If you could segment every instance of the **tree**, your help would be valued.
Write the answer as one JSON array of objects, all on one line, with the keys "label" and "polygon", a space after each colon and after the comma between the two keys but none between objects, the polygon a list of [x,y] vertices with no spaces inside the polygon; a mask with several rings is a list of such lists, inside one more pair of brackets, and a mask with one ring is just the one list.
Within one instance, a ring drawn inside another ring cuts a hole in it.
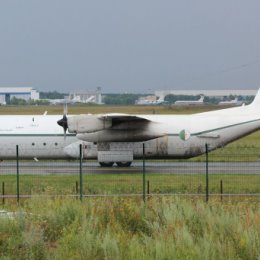
[{"label": "tree", "polygon": [[52,91],[54,92],[40,92],[40,99],[63,99],[64,97],[65,96],[69,94],[64,93],[60,93],[56,91]]},{"label": "tree", "polygon": [[135,94],[108,94],[104,96],[103,101],[105,104],[112,105],[132,105],[136,103],[134,102],[138,99],[139,95]]}]

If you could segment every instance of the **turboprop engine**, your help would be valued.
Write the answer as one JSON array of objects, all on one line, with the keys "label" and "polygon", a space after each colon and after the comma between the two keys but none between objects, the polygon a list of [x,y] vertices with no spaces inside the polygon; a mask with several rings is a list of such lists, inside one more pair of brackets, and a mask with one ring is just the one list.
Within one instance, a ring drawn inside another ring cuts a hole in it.
[{"label": "turboprop engine", "polygon": [[94,115],[80,115],[69,117],[68,118],[65,114],[62,119],[58,121],[58,125],[62,126],[64,130],[64,134],[65,132],[66,134],[67,128],[70,133],[74,133],[78,134],[83,133],[91,133],[103,130],[111,127],[112,125],[112,119],[108,118],[109,119],[101,118],[100,118]]},{"label": "turboprop engine", "polygon": [[99,118],[98,116],[94,115],[80,115],[76,116],[68,117],[67,121],[69,133],[76,133],[78,134],[81,133],[91,133],[107,129],[111,127],[112,125],[112,119],[110,118]]},{"label": "turboprop engine", "polygon": [[72,116],[68,117],[64,115],[62,119],[57,122],[57,123],[64,128],[64,134],[68,128],[69,133],[76,133],[78,139],[85,141],[96,143],[103,142],[136,142],[145,141],[160,137],[164,135],[156,123],[150,121],[143,117],[121,114],[108,114],[106,115],[80,115]]}]

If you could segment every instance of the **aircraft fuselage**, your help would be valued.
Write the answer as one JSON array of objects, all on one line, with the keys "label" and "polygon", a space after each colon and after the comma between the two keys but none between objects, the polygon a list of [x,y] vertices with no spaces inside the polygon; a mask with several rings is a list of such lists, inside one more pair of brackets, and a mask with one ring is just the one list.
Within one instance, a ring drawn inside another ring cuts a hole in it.
[{"label": "aircraft fuselage", "polygon": [[[138,123],[131,129],[130,123],[126,133],[124,125],[118,125],[114,128],[85,134],[83,133],[77,135],[73,133],[67,133],[65,138],[62,128],[57,123],[61,116],[44,115],[34,116],[21,116],[15,115],[9,116],[0,116],[1,123],[0,130],[0,159],[12,159],[16,157],[16,145],[19,145],[19,157],[24,158],[31,159],[35,157],[39,159],[54,159],[79,158],[79,144],[82,144],[84,158],[88,159],[109,160],[127,160],[123,158],[141,158],[143,155],[143,142],[145,145],[145,153],[147,158],[187,158],[199,155],[205,153],[205,144],[208,144],[209,150],[213,150],[260,129],[260,116],[253,106],[245,106],[243,107],[226,109],[222,110],[191,115],[146,115],[140,116],[149,122],[138,131]],[[143,141],[139,140],[141,135]]]}]

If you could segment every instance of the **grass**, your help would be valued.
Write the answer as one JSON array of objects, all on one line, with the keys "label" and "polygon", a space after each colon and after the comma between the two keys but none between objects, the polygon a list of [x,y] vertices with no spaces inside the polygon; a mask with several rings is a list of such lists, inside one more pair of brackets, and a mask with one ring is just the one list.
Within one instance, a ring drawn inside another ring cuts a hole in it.
[{"label": "grass", "polygon": [[[223,188],[223,192],[227,194],[246,194],[251,195],[258,194],[257,199],[260,200],[260,174],[255,163],[250,170],[250,175],[248,167],[252,166],[246,162],[259,162],[260,148],[254,147],[236,149],[235,146],[214,151],[209,154],[209,192],[212,194],[220,193],[220,183],[222,180]],[[157,167],[158,171],[150,173],[149,168],[163,161],[151,161],[149,166],[146,170],[146,181],[149,181],[149,193],[154,194],[205,194],[206,180],[205,174],[206,168],[205,159],[205,155],[185,161],[185,163],[179,162],[178,166],[166,167],[165,172],[163,168]],[[121,168],[117,169],[111,168],[109,172],[105,169],[97,173],[94,173],[95,168],[87,164],[83,168],[83,193],[86,195],[120,195],[125,194],[129,195],[136,194],[143,194],[142,166],[128,169]],[[63,174],[59,168],[63,169],[62,161],[57,162],[60,167],[56,167],[56,162],[52,162],[54,167],[58,172],[52,175],[46,175],[44,169],[44,161],[42,161],[42,167],[35,168],[35,173],[31,175],[26,172],[26,168],[20,167],[20,195],[74,195],[79,194],[79,165],[76,161],[72,161],[75,166],[65,170],[67,174]],[[5,195],[15,195],[17,187],[16,180],[16,168],[2,166],[0,174],[2,183],[5,182]],[[210,167],[213,162],[232,162],[232,168],[227,164],[221,172],[214,172],[215,167]],[[244,175],[240,165],[236,162],[243,162]],[[0,187],[1,195],[4,188]],[[239,175],[235,170],[239,170]],[[194,160],[202,163],[194,162]],[[51,164],[48,161],[47,165]]]},{"label": "grass", "polygon": [[[142,181],[142,173],[138,174],[120,174],[101,174],[95,175],[89,174],[83,176],[83,193],[86,195],[129,195],[142,194],[143,190]],[[20,195],[31,195],[35,196],[40,195],[61,195],[66,196],[79,194],[79,179],[78,175],[62,176],[58,175],[48,176],[44,175],[40,176],[24,175],[20,175]],[[199,194],[197,195],[205,194],[205,174],[147,174],[146,179],[149,183],[149,193],[154,194]],[[209,179],[209,190],[210,194],[216,194],[220,193],[220,182],[222,179],[223,188],[223,192],[227,194],[248,194],[248,196],[258,194],[260,200],[260,174],[210,174]],[[1,181],[5,183],[5,195],[16,195],[16,175],[1,175]]]},{"label": "grass", "polygon": [[[240,203],[228,202],[222,203],[213,200],[207,204],[198,199],[190,200],[175,198],[150,198],[144,206],[140,199],[134,198],[92,198],[85,199],[82,203],[78,200],[69,199],[65,200],[59,199],[43,199],[39,197],[25,201],[18,209],[17,217],[10,219],[0,218],[0,259],[35,259],[39,260],[50,259],[86,259],[123,260],[134,259],[142,260],[181,259],[204,259],[255,260],[260,259],[260,209],[258,204],[252,203]],[[12,204],[5,208],[11,211],[17,210],[17,206]]]},{"label": "grass", "polygon": [[[220,148],[213,151],[209,152],[209,162],[259,162],[260,160],[260,131],[257,132],[241,139],[224,147],[225,148]],[[191,162],[197,161],[195,162],[204,162],[205,160],[205,154],[202,155],[187,160]],[[185,159],[180,161],[188,161]]]},{"label": "grass", "polygon": [[[68,109],[70,114],[93,113],[91,114],[108,113],[118,113],[141,114],[186,114],[197,113],[212,110],[220,109],[220,107],[216,106],[187,107],[162,106],[120,106],[98,105],[71,105]],[[48,111],[48,114],[53,114],[57,115],[58,114],[63,115],[63,105],[57,105],[53,106],[49,105],[50,106],[0,106],[0,114],[3,115],[14,114],[21,115],[32,114],[37,115],[37,114],[41,115],[46,111]]]}]

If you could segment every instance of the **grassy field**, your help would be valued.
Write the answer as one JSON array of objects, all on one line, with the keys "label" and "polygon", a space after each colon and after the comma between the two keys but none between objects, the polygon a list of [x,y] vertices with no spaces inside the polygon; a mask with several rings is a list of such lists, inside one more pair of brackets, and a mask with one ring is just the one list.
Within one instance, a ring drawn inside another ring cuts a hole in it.
[{"label": "grassy field", "polygon": [[[83,177],[83,195],[141,195],[143,191],[142,172],[139,174],[100,174],[96,175],[86,174]],[[24,175],[20,175],[20,195],[46,196],[45,195],[51,196],[55,195],[66,196],[79,194],[76,182],[79,184],[79,175],[66,176],[58,175],[48,176],[44,175],[40,176]],[[149,183],[149,194],[196,194],[201,195],[205,194],[206,181],[205,180],[205,174],[147,174],[146,179]],[[248,174],[244,175],[238,174],[214,174],[209,176],[209,191],[212,195],[220,193],[220,181],[222,181],[224,194],[246,194],[250,196],[257,194],[256,200],[260,201],[260,174]],[[5,183],[5,195],[16,195],[16,175],[1,175],[1,181]]]},{"label": "grassy field", "polygon": [[[105,113],[118,113],[141,114],[188,114],[201,112],[219,109],[219,106],[212,106],[190,107],[164,106],[119,106],[97,105],[70,105],[68,109],[69,114],[75,114],[90,113],[94,114]],[[22,115],[29,114],[39,115],[45,113],[43,112],[48,111],[48,114],[53,114],[57,115],[58,114],[63,115],[63,105],[50,105],[46,106],[0,106],[0,114],[4,115],[7,114],[18,114]]]},{"label": "grassy field", "polygon": [[197,260],[206,259],[217,260],[221,259],[238,260],[255,260],[260,259],[260,211],[259,204],[240,202],[236,203],[227,201],[223,203],[213,200],[206,204],[200,199],[162,198],[150,198],[145,205],[140,198],[93,198],[85,199],[82,203],[78,200],[72,199],[49,199],[35,198],[24,202],[19,208],[14,204],[5,208],[10,211],[16,211],[16,216],[0,219],[0,259],[35,259],[39,260],[50,259],[61,260],[65,259],[76,260],[80,259],[89,260],[130,260],[134,259],[141,260],[161,260],[184,259]]}]

